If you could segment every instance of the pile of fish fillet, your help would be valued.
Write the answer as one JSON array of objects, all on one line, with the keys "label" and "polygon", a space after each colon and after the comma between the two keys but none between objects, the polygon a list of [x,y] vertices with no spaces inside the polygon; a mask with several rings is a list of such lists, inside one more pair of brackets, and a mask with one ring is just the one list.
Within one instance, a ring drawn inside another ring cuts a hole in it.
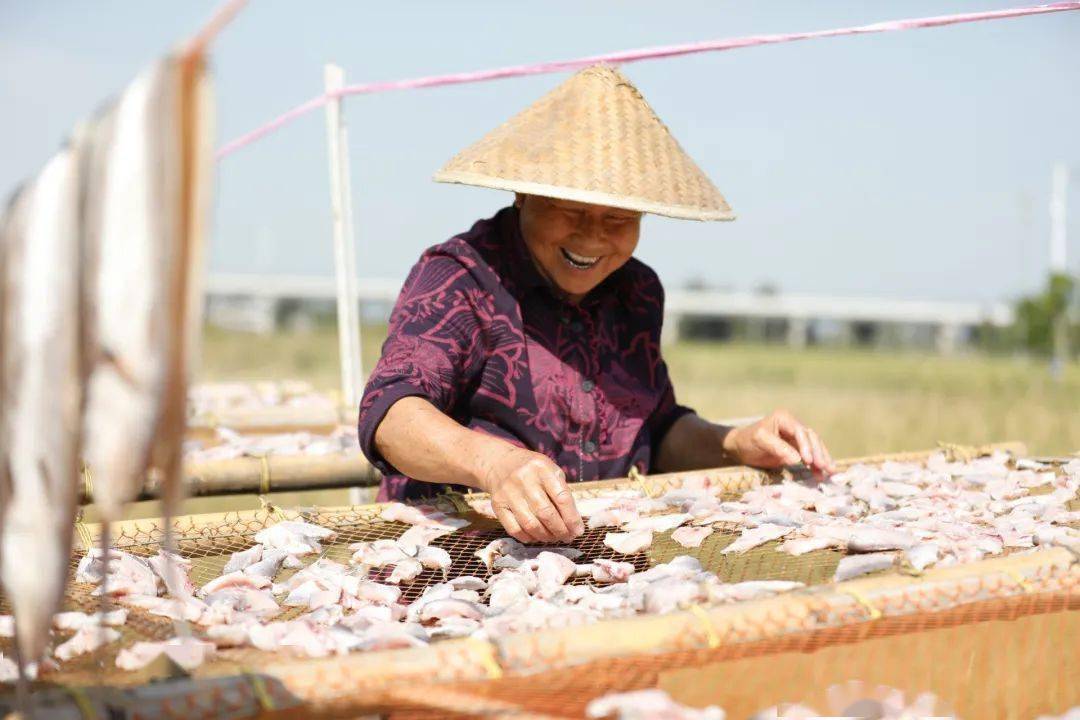
[{"label": "pile of fish fillet", "polygon": [[[856,679],[830,686],[826,691],[828,713],[822,713],[817,709],[801,703],[785,703],[762,710],[751,716],[750,720],[810,720],[826,717],[859,718],[873,718],[877,720],[921,720],[925,718],[935,718],[941,720],[956,720],[956,715],[943,709],[941,701],[932,693],[924,692],[911,696],[898,689],[885,686],[873,687]],[[646,689],[631,692],[611,693],[595,699],[586,707],[586,717],[622,720],[724,720],[727,716],[723,709],[716,706],[699,708],[682,705],[670,697],[664,690]],[[1080,705],[1059,716],[1039,716],[1036,720],[1080,720]]]},{"label": "pile of fish fillet", "polygon": [[[826,690],[830,712],[824,714],[813,708],[800,703],[787,703],[764,709],[751,716],[750,720],[775,720],[780,717],[789,720],[809,720],[822,717],[873,718],[877,720],[915,720],[932,717],[942,720],[955,720],[956,716],[939,709],[940,702],[936,696],[928,692],[909,697],[903,691],[885,686],[871,687],[856,680],[831,686]],[[586,708],[586,718],[611,718],[618,720],[723,720],[728,716],[723,709],[713,705],[702,708],[691,707],[678,703],[663,690],[647,689],[629,692],[612,693],[593,699]]]},{"label": "pile of fish fillet", "polygon": [[[957,720],[957,715],[942,709],[942,703],[933,693],[925,692],[911,696],[898,689],[885,686],[872,687],[858,679],[830,686],[826,691],[828,714],[801,703],[785,703],[762,710],[751,716],[749,720],[813,720],[825,717],[850,718],[873,718],[877,720],[921,720],[928,718],[943,720]],[[646,689],[636,691],[606,694],[591,701],[586,709],[586,718],[610,718],[616,720],[725,720],[727,713],[716,705],[698,708],[678,703],[663,690]],[[1035,720],[1080,720],[1080,705],[1059,716],[1040,716]]]},{"label": "pile of fish fillet", "polygon": [[[335,530],[300,520],[284,520],[255,533],[251,547],[230,555],[221,575],[197,588],[188,577],[192,561],[161,551],[151,558],[110,550],[108,568],[96,548],[80,561],[75,581],[94,585],[120,608],[106,615],[58,614],[53,626],[70,634],[54,645],[49,663],[61,662],[117,641],[128,608],[194,625],[197,631],[161,642],[139,642],[120,651],[115,664],[122,669],[139,669],[163,653],[184,668],[193,669],[224,648],[247,647],[311,657],[424,645],[448,637],[492,639],[512,633],[576,626],[601,620],[751,600],[800,589],[802,582],[767,579],[725,584],[694,556],[707,543],[724,556],[754,551],[799,555],[829,549],[842,552],[834,579],[840,581],[901,566],[913,572],[1056,544],[1080,551],[1079,459],[1053,465],[999,454],[966,462],[952,462],[938,453],[924,464],[889,462],[879,465],[855,465],[824,480],[786,481],[752,488],[733,501],[705,483],[688,484],[653,498],[639,490],[615,490],[576,501],[594,537],[602,533],[609,557],[586,558],[577,547],[527,546],[505,536],[484,544],[466,519],[429,507],[390,503],[381,509],[381,520],[406,528],[397,538],[351,543],[349,562],[337,562],[325,556],[337,539]],[[642,555],[663,534],[690,552],[644,570]],[[469,536],[478,549],[466,563],[474,574],[454,573],[463,564],[439,544]],[[415,582],[424,590],[407,603],[402,592]],[[11,661],[0,660],[0,678],[11,678]],[[0,617],[0,637],[11,624],[10,618]],[[482,515],[491,513],[481,500],[473,508]]]},{"label": "pile of fish fillet", "polygon": [[324,434],[301,432],[270,434],[243,434],[226,427],[216,427],[214,441],[208,442],[191,439],[183,441],[184,462],[196,463],[245,457],[280,456],[301,456],[316,457],[339,456],[360,456],[356,426],[338,426],[332,433]]},{"label": "pile of fish fillet", "polygon": [[337,408],[333,400],[325,394],[317,392],[310,383],[296,380],[280,381],[263,381],[251,383],[232,382],[202,383],[192,386],[188,392],[188,414],[191,419],[211,418],[221,414],[240,411],[256,413],[270,409],[286,408],[324,411],[330,414],[335,413]]}]

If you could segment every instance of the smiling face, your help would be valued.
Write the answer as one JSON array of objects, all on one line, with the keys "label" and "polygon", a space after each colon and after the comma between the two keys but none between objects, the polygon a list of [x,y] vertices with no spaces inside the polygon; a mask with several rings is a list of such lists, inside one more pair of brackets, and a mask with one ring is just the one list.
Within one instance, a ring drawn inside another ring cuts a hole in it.
[{"label": "smiling face", "polygon": [[539,271],[574,304],[578,302],[631,258],[639,240],[641,213],[633,211],[566,200],[517,194],[514,205],[519,208],[524,241]]}]

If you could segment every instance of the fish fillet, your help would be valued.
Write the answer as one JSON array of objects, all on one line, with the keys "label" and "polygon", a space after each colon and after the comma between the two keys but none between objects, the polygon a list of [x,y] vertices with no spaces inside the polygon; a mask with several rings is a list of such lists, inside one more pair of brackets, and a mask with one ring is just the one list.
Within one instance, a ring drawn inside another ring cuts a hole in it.
[{"label": "fish fillet", "polygon": [[638,518],[623,524],[622,529],[625,531],[631,531],[648,530],[654,532],[666,532],[682,525],[693,518],[690,514],[684,513],[674,514],[657,515]]},{"label": "fish fillet", "polygon": [[111,628],[89,625],[78,629],[72,637],[55,648],[54,655],[57,660],[66,661],[78,656],[92,652],[105,645],[117,640],[122,636],[119,632]]},{"label": "fish fillet", "polygon": [[604,545],[621,554],[635,554],[652,545],[653,533],[647,529],[628,532],[610,532],[605,535]]},{"label": "fish fillet", "polygon": [[136,670],[144,667],[163,654],[184,669],[189,671],[194,669],[214,655],[216,649],[213,643],[202,641],[192,637],[178,637],[162,642],[136,642],[131,647],[120,651],[116,659],[117,667],[124,670]]},{"label": "fish fillet", "polygon": [[170,381],[171,354],[183,350],[175,297],[176,274],[181,260],[181,149],[177,121],[179,96],[175,63],[167,60],[152,65],[130,84],[110,112],[109,124],[95,139],[101,156],[88,179],[87,246],[83,282],[90,321],[88,339],[91,363],[84,420],[84,457],[94,476],[94,500],[107,523],[119,519],[123,505],[138,495],[151,460],[156,434],[163,419]]},{"label": "fish fillet", "polygon": [[700,547],[703,540],[713,533],[713,529],[709,527],[680,527],[673,531],[671,536],[674,541],[684,547]]},{"label": "fish fillet", "polygon": [[885,552],[846,556],[840,560],[833,579],[838,582],[851,579],[866,574],[890,568],[895,564],[895,553]]},{"label": "fish fillet", "polygon": [[263,551],[263,545],[257,544],[246,550],[233,553],[224,568],[222,573],[226,574],[237,571],[241,571],[262,559]]},{"label": "fish fillet", "polygon": [[723,554],[742,553],[771,541],[781,538],[793,531],[792,527],[767,523],[765,523],[753,528],[744,529],[739,538],[721,550]]},{"label": "fish fillet", "polygon": [[5,212],[0,229],[3,256],[0,271],[3,315],[0,319],[0,437],[0,581],[13,609],[22,661],[31,662],[43,657],[53,614],[59,609],[64,589],[77,500],[80,413],[84,387],[82,327],[79,299],[80,238],[78,224],[81,149],[72,145],[52,158],[34,181],[22,191]]},{"label": "fish fillet", "polygon": [[597,557],[593,562],[592,576],[594,581],[601,583],[612,583],[625,582],[635,571],[633,564],[626,562],[614,561]]}]

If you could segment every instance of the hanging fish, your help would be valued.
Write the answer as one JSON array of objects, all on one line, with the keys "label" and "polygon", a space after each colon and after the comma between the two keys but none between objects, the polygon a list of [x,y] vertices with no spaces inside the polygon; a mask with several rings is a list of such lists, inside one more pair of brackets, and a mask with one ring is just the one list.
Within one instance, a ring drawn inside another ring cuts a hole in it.
[{"label": "hanging fish", "polygon": [[14,610],[17,645],[23,665],[40,660],[47,644],[52,616],[60,607],[67,575],[77,498],[80,414],[83,391],[79,289],[79,151],[71,145],[53,157],[37,177],[10,204],[0,225],[0,296],[0,438],[0,580]]},{"label": "hanging fish", "polygon": [[91,179],[87,184],[87,253],[83,268],[89,324],[88,343],[91,361],[84,421],[85,459],[93,474],[95,499],[106,523],[118,519],[125,503],[137,498],[151,466],[160,473],[167,514],[172,512],[178,499],[187,366],[199,301],[193,267],[201,262],[202,213],[206,204],[205,178],[209,165],[206,90],[200,58],[163,59],[137,77],[111,109]]}]

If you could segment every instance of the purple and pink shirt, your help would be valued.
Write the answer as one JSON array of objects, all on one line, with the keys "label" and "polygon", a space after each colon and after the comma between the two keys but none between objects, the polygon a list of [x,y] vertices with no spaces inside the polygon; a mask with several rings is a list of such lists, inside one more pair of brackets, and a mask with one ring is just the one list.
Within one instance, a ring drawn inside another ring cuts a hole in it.
[{"label": "purple and pink shirt", "polygon": [[408,479],[380,455],[374,445],[375,430],[393,404],[404,397],[421,396],[462,425],[548,456],[563,469],[569,482],[626,476],[632,466],[646,473],[652,468],[660,441],[676,419],[692,410],[677,404],[659,344],[665,294],[655,271],[636,259],[631,259],[575,305],[560,299],[534,265],[522,238],[517,209],[511,206],[474,225],[469,231],[427,250],[411,270],[390,317],[389,332],[380,359],[369,378],[360,407],[358,429],[363,454],[384,474],[378,499],[395,500],[424,497],[440,492],[445,486]]}]

